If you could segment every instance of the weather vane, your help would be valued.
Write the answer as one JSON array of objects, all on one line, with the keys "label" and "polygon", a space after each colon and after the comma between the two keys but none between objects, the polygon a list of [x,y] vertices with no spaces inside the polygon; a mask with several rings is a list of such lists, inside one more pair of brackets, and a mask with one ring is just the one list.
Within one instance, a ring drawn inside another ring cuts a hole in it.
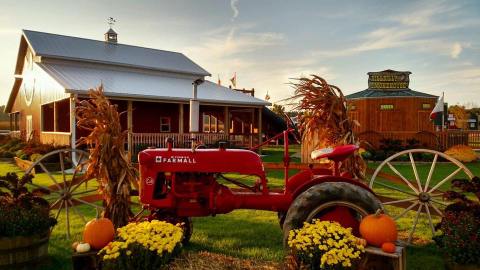
[{"label": "weather vane", "polygon": [[109,17],[107,20],[107,24],[108,23],[110,28],[113,28],[111,27],[115,24],[116,20],[112,17]]}]

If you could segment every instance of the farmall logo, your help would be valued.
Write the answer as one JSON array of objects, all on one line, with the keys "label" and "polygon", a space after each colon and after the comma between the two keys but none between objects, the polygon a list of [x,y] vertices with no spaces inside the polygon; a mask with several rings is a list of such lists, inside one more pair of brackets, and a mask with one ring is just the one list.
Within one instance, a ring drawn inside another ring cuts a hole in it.
[{"label": "farmall logo", "polygon": [[195,164],[196,162],[195,158],[192,158],[188,156],[172,156],[168,157],[156,156],[156,163],[174,163],[191,164]]}]

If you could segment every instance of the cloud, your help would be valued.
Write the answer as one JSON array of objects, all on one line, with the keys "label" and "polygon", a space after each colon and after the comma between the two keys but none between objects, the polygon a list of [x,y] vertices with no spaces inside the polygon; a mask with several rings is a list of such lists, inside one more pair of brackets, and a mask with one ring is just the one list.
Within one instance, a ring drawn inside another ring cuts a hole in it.
[{"label": "cloud", "polygon": [[461,53],[463,49],[461,44],[459,42],[455,42],[452,47],[451,49],[450,56],[455,59],[458,58]]},{"label": "cloud", "polygon": [[[403,48],[407,47],[417,51],[428,51],[452,57],[457,58],[465,46],[457,42],[451,47],[450,42],[446,38],[445,32],[472,26],[479,26],[480,22],[478,19],[460,18],[452,17],[459,8],[458,6],[443,3],[439,4],[436,1],[435,4],[425,7],[415,7],[412,11],[401,14],[402,15],[387,16],[378,20],[378,25],[387,25],[372,30],[361,36],[359,41],[352,46],[333,50],[324,50],[316,52],[316,55],[327,57],[339,57],[355,55],[364,52],[395,48]],[[452,18],[446,22],[445,18]]]},{"label": "cloud", "polygon": [[233,12],[233,15],[231,19],[233,21],[237,18],[239,14],[239,10],[237,6],[238,0],[230,0],[230,5]]},{"label": "cloud", "polygon": [[229,28],[221,28],[217,30],[210,31],[210,35],[205,35],[203,39],[199,42],[198,45],[186,48],[186,51],[190,52],[191,55],[201,55],[211,57],[208,61],[216,59],[236,56],[250,52],[259,50],[266,47],[281,44],[285,38],[283,34],[274,32],[257,32],[245,31],[252,27],[243,25],[245,26],[238,26]]}]

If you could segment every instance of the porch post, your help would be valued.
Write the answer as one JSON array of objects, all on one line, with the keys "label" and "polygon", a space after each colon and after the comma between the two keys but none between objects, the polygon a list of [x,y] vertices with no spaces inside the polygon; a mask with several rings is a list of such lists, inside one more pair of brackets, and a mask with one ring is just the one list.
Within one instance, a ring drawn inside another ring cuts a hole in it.
[{"label": "porch post", "polygon": [[132,138],[133,134],[133,102],[130,100],[128,100],[127,103],[127,131],[128,129],[127,144],[128,154],[131,160],[133,152]]},{"label": "porch post", "polygon": [[250,130],[250,147],[251,149],[254,145],[253,144],[254,128],[255,109],[256,108],[252,108],[251,113]]},{"label": "porch post", "polygon": [[[262,114],[263,108],[261,107],[257,110],[259,111],[258,118],[258,144],[261,144],[262,142]],[[258,148],[258,153],[261,154],[261,147]]]},{"label": "porch post", "polygon": [[[184,104],[180,103],[179,106],[179,128],[178,130],[180,134],[183,134],[184,132]],[[178,141],[177,143],[179,143]]]},{"label": "porch post", "polygon": [[226,106],[224,108],[224,127],[225,131],[224,131],[227,136],[227,137],[229,141],[230,121],[229,112],[229,108],[230,107]]},{"label": "porch post", "polygon": [[57,114],[56,101],[53,102],[54,109],[53,107],[54,115],[54,127],[53,131],[56,132],[57,130]]},{"label": "porch post", "polygon": [[72,94],[70,97],[70,124],[71,144],[71,148],[74,149],[76,148],[76,95]]}]

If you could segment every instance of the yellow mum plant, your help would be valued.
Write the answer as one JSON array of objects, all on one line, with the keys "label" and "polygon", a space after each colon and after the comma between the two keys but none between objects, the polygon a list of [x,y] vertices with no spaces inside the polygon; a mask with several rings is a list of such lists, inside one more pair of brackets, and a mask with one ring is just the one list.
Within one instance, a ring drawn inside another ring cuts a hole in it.
[{"label": "yellow mum plant", "polygon": [[361,256],[364,252],[364,246],[358,243],[357,239],[352,233],[352,229],[342,227],[339,223],[327,221],[313,220],[312,223],[305,223],[302,228],[290,231],[288,245],[301,264],[307,265],[312,269],[351,269],[356,262],[360,260]]},{"label": "yellow mum plant", "polygon": [[117,229],[117,236],[116,240],[110,243],[98,253],[102,261],[102,269],[106,270],[115,269],[158,269],[168,263],[173,257],[179,253],[183,236],[183,231],[179,224],[175,225],[162,221],[154,220],[150,222],[146,221],[138,223],[130,223],[123,227]]},{"label": "yellow mum plant", "polygon": [[470,147],[465,145],[455,145],[448,149],[445,153],[446,154],[462,162],[472,162],[478,159],[477,155],[474,150]]}]

